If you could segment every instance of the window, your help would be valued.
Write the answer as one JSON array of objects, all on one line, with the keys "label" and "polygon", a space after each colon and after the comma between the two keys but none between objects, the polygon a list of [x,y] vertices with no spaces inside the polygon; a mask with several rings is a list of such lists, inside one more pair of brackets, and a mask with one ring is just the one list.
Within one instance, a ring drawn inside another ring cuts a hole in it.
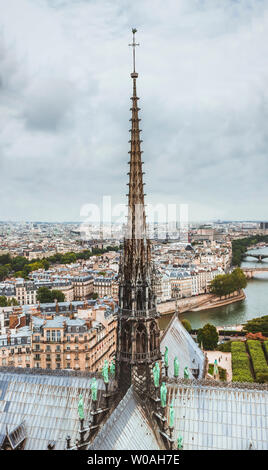
[{"label": "window", "polygon": [[56,340],[56,331],[54,330],[52,330],[52,334],[51,341],[55,342]]},{"label": "window", "polygon": [[57,342],[60,342],[61,340],[61,331],[59,330],[57,330]]},{"label": "window", "polygon": [[47,330],[46,335],[46,340],[49,341],[50,341],[50,330]]}]

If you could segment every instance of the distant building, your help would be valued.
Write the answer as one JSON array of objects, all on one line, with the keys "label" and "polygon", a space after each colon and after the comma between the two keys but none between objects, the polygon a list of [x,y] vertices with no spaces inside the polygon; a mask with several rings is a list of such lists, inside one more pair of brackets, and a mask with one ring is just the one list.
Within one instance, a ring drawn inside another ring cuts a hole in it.
[{"label": "distant building", "polygon": [[72,282],[74,294],[74,299],[77,300],[82,300],[86,299],[91,296],[94,291],[93,282],[93,277],[89,275],[85,276],[80,275],[82,276],[76,276],[72,278]]},{"label": "distant building", "polygon": [[101,369],[106,358],[109,362],[115,353],[116,343],[116,325],[117,323],[112,311],[97,311],[93,310],[85,319],[68,317],[59,315],[47,320],[40,317],[33,317],[32,327],[33,331],[32,341],[33,345],[32,352],[32,367],[47,369],[70,369],[90,371],[97,371]]}]

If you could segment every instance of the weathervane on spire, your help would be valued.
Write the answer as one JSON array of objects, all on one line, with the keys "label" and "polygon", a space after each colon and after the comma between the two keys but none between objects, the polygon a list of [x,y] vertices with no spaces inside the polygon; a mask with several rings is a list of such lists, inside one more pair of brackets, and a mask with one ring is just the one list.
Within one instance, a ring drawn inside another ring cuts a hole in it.
[{"label": "weathervane on spire", "polygon": [[[129,44],[133,49],[133,74],[130,75],[134,78],[136,78],[138,75],[135,70],[135,50],[136,46],[139,46],[140,44],[135,42],[135,34],[137,31],[137,29],[135,28],[132,29],[133,37],[133,43]],[[135,74],[134,76],[132,75]]]}]

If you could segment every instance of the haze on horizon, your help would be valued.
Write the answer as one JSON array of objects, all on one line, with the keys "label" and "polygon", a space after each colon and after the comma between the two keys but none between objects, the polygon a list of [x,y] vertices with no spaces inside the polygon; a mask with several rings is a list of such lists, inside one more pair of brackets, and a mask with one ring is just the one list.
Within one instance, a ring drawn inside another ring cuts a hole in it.
[{"label": "haze on horizon", "polygon": [[0,0],[0,183],[0,220],[79,221],[81,205],[89,203],[101,204],[103,195],[111,195],[113,204],[126,202],[129,141],[131,81],[131,27],[137,27],[137,42],[141,44],[137,51],[138,91],[143,142],[146,202],[189,204],[189,220],[268,220],[267,176],[268,172],[267,143],[268,92],[267,87],[268,0],[167,0],[164,4],[158,0],[9,0]]}]

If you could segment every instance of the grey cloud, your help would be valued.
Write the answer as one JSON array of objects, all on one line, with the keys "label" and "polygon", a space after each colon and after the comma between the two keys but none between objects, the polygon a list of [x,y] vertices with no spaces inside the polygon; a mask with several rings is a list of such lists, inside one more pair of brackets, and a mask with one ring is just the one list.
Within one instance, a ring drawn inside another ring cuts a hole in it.
[{"label": "grey cloud", "polygon": [[25,100],[26,106],[25,104],[24,117],[28,128],[32,129],[56,132],[61,128],[68,123],[68,119],[70,119],[74,102],[74,88],[71,84],[64,80],[46,80],[33,87],[26,93]]},{"label": "grey cloud", "polygon": [[[103,194],[111,194],[115,202],[125,202],[127,175],[131,82],[131,54],[127,44],[131,41],[131,26],[137,26],[140,47],[137,53],[138,78],[138,93],[140,100],[147,202],[189,202],[192,218],[220,217],[225,218],[268,218],[266,182],[267,176],[267,82],[268,68],[264,60],[268,38],[268,1],[244,1],[186,0],[161,2],[157,0],[127,1],[119,0],[99,1],[44,0],[37,2],[30,0],[9,0],[1,19],[7,42],[14,45],[16,53],[10,62],[5,58],[4,76],[0,102],[2,114],[0,143],[2,177],[0,218],[79,220],[80,205],[90,202],[99,203]],[[31,24],[38,24],[39,28],[31,29]],[[19,22],[13,12],[20,16]]]}]

